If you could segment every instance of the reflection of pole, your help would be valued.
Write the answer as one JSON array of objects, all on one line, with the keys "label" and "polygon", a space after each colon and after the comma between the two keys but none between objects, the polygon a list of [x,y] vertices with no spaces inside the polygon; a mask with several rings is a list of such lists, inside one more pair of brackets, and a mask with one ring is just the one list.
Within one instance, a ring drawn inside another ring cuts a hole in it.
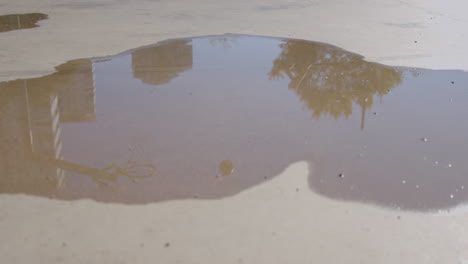
[{"label": "reflection of pole", "polygon": [[365,121],[365,109],[366,111],[364,104],[361,104],[361,131],[365,130],[364,129]]},{"label": "reflection of pole", "polygon": [[[126,176],[130,178],[144,178],[149,177],[154,175],[156,168],[152,165],[145,164],[137,165],[130,165],[126,167],[120,167],[114,164],[103,169],[98,169],[71,162],[50,157],[37,153],[31,152],[30,154],[32,159],[43,164],[44,164],[62,169],[81,174],[91,176],[96,182],[101,183],[105,183],[105,181],[116,181],[118,176]],[[148,173],[141,175],[137,175],[135,169],[141,169],[146,168]],[[110,171],[110,170],[114,169],[114,172]]]},{"label": "reflection of pole", "polygon": [[26,109],[27,119],[28,129],[29,139],[30,151],[32,152],[34,151],[33,142],[33,138],[31,128],[31,118],[30,107],[28,91],[27,84],[27,80],[24,80],[23,83],[24,90],[25,96]]},{"label": "reflection of pole", "polygon": [[31,153],[33,159],[41,163],[49,165],[55,167],[82,174],[89,175],[93,177],[107,179],[109,180],[113,178],[113,176],[111,173],[94,168],[84,166],[74,163],[63,160],[61,160],[43,155],[38,153]]}]

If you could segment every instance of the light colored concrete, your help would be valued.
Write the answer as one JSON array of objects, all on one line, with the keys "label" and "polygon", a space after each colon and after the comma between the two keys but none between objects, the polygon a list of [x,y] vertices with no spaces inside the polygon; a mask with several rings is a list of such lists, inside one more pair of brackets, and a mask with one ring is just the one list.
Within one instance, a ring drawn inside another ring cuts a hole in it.
[{"label": "light colored concrete", "polygon": [[[0,263],[370,263],[468,263],[468,214],[460,210],[452,214],[419,214],[381,209],[376,206],[330,200],[311,192],[307,184],[307,176],[313,166],[299,162],[292,165],[272,181],[245,191],[238,195],[220,200],[204,201],[187,200],[135,206],[96,203],[88,200],[69,202],[19,195],[0,194]],[[463,0],[407,0],[403,1],[371,0],[353,1],[343,0],[291,1],[269,0],[230,1],[212,0],[163,0],[159,1],[107,0],[97,2],[73,0],[0,0],[0,14],[38,12],[49,14],[51,18],[41,22],[39,28],[0,33],[0,80],[38,76],[53,72],[53,67],[71,59],[107,55],[170,38],[229,33],[239,33],[297,38],[327,42],[366,56],[369,60],[395,65],[468,70],[468,33],[467,2]]]},{"label": "light colored concrete", "polygon": [[234,197],[213,201],[179,201],[148,205],[132,206],[101,204],[89,200],[74,202],[56,201],[19,195],[3,195],[0,200],[1,215],[0,228],[2,235],[0,254],[3,263],[230,263],[425,263],[466,263],[468,259],[468,214],[440,215],[406,213],[381,209],[371,206],[329,200],[315,194],[308,189],[307,178],[310,171],[307,163],[299,162],[290,166],[278,177],[268,183],[243,192]]}]

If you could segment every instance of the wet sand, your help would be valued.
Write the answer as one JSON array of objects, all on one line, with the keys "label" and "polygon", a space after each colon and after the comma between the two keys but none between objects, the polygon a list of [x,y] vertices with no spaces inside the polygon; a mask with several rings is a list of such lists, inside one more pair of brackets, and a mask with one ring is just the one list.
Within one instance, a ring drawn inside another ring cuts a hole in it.
[{"label": "wet sand", "polygon": [[[465,263],[468,259],[468,231],[465,224],[468,219],[461,202],[458,208],[437,212],[414,212],[379,206],[379,202],[348,201],[310,191],[311,179],[320,179],[319,164],[296,155],[267,173],[270,180],[244,188],[225,197],[195,197],[181,201],[170,201],[140,205],[103,204],[97,200],[62,201],[19,194],[0,194],[1,258],[7,263],[30,263],[35,261],[51,263],[114,263],[118,262],[145,263],[149,260],[165,263],[306,263],[314,261],[336,263]],[[98,4],[52,2],[35,9],[33,4],[11,7],[7,4],[0,4],[5,14],[35,12],[44,12],[50,18],[39,22],[39,28],[0,33],[7,46],[0,51],[9,68],[0,68],[2,80],[36,77],[51,73],[53,67],[72,59],[115,54],[124,50],[170,38],[230,32],[292,37],[329,42],[345,49],[365,55],[367,59],[393,65],[425,67],[435,69],[466,69],[463,33],[457,30],[466,24],[459,6],[454,5],[449,9],[436,2],[422,6],[419,2],[393,4],[365,3],[360,6],[353,5],[354,14],[345,13],[350,7],[340,2],[269,2],[227,3],[215,6],[202,4],[196,9],[188,9],[186,3],[102,2]],[[211,167],[215,178],[217,170],[224,177],[234,177],[242,172],[234,159],[224,162],[227,158],[224,154]],[[86,108],[77,116],[75,111],[65,112],[65,122],[95,122],[94,112]],[[433,137],[422,135],[414,138],[419,146],[433,142]],[[332,177],[341,183],[353,176],[346,172],[341,180],[339,171]],[[141,71],[135,77],[144,82],[154,82]],[[358,120],[351,119],[357,132],[363,127]],[[250,22],[234,19],[241,14],[246,17],[251,14]],[[20,45],[17,38],[26,37],[31,40]],[[420,31],[424,38],[412,39]],[[455,34],[448,34],[447,28],[455,30]],[[361,32],[365,24],[370,32]],[[314,113],[306,109],[308,119]],[[383,112],[393,110],[384,106]],[[172,75],[161,75],[170,79]],[[355,12],[368,14],[360,16]]]}]

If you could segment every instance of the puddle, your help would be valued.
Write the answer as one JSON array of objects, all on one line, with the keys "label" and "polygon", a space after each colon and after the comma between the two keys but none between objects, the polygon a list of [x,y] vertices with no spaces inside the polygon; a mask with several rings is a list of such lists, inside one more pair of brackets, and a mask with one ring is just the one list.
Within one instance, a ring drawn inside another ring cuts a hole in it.
[{"label": "puddle", "polygon": [[176,199],[213,199],[225,197],[270,180],[294,161],[307,160],[316,172],[308,178],[311,190],[334,199],[350,200],[406,210],[427,211],[448,208],[468,202],[468,164],[465,160],[467,155],[468,72],[429,70],[390,67],[365,61],[362,56],[326,44],[296,40],[236,35],[225,35],[167,41],[109,57],[70,61],[57,67],[57,72],[44,77],[0,83],[0,193],[25,193],[61,199],[91,198],[101,202],[144,203]]},{"label": "puddle", "polygon": [[37,22],[48,18],[47,14],[37,13],[31,13],[29,14],[16,14],[4,15],[0,16],[0,32],[12,31],[15,30],[31,28],[38,27]]}]

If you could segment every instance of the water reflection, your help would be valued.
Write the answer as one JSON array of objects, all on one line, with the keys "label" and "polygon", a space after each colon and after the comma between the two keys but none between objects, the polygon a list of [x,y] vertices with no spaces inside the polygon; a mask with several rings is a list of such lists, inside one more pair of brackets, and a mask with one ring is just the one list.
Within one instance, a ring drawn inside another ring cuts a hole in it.
[{"label": "water reflection", "polygon": [[234,171],[234,166],[232,162],[228,160],[223,160],[219,165],[219,170],[222,176],[224,176],[231,175]]},{"label": "water reflection", "polygon": [[[125,164],[126,167],[121,168],[114,164],[102,169],[94,168],[64,160],[62,152],[62,144],[60,123],[90,122],[95,120],[95,89],[93,79],[92,64],[91,60],[76,60],[56,67],[57,73],[39,78],[13,81],[0,83],[0,133],[2,140],[0,146],[0,152],[2,159],[0,169],[0,191],[8,193],[22,192],[53,197],[57,197],[63,189],[66,171],[75,172],[91,177],[96,183],[104,184],[108,181],[115,181],[117,176],[140,177],[148,177],[154,174],[155,167],[150,165]],[[134,176],[132,171],[141,167],[145,167],[149,172],[144,176]]]},{"label": "water reflection", "polygon": [[[308,178],[312,190],[328,197],[376,204],[388,207],[423,211],[452,207],[468,200],[465,157],[468,149],[459,142],[465,142],[468,129],[464,121],[467,109],[463,99],[468,96],[462,86],[468,79],[467,73],[452,71],[435,71],[394,68],[367,62],[361,56],[324,44],[304,41],[242,36],[224,36],[168,41],[101,60],[75,60],[59,66],[56,73],[39,78],[0,83],[0,193],[26,193],[62,199],[90,198],[105,202],[140,203],[192,198],[213,199],[229,196],[269,180],[294,161],[308,160],[317,172]],[[235,45],[230,46],[213,44],[216,38]],[[373,102],[384,97],[386,103]],[[380,115],[364,115],[371,111]],[[220,162],[220,157],[230,158]]]},{"label": "water reflection", "polygon": [[175,40],[169,45],[161,45],[137,50],[132,53],[132,64],[133,76],[138,79],[147,84],[159,85],[170,82],[172,79],[177,77],[180,73],[191,69],[193,64],[192,59],[192,48],[189,40]]},{"label": "water reflection", "polygon": [[286,76],[290,79],[289,88],[294,90],[312,113],[313,118],[318,119],[322,116],[327,114],[336,119],[343,116],[348,118],[352,113],[353,104],[359,105],[361,109],[361,129],[364,129],[365,112],[372,106],[375,94],[381,97],[388,93],[390,89],[400,84],[402,80],[402,73],[393,68],[364,61],[362,56],[329,46],[296,40],[288,40],[279,45],[282,50],[280,55],[274,60],[272,69],[268,75],[272,78],[282,78]]},{"label": "water reflection", "polygon": [[36,23],[41,20],[47,19],[49,17],[45,14],[39,13],[31,13],[29,14],[13,14],[0,16],[0,32],[4,32],[9,31],[21,29],[33,28],[38,26]]}]

